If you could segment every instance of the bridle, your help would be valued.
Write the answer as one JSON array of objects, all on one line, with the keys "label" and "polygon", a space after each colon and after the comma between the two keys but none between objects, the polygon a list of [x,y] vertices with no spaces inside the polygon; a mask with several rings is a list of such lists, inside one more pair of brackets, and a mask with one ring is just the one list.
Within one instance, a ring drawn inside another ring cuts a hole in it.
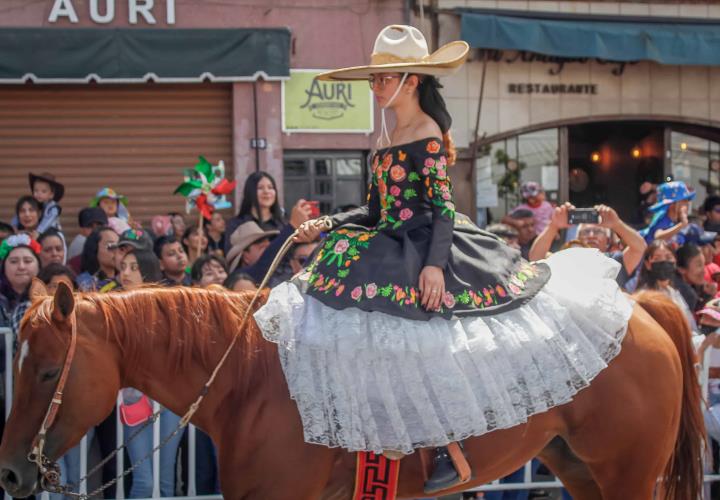
[{"label": "bridle", "polygon": [[[188,424],[207,394],[217,375],[232,351],[250,316],[250,312],[274,272],[293,244],[293,238],[300,233],[297,229],[285,242],[276,255],[264,278],[247,307],[245,313],[226,350],[201,390],[199,395],[182,418],[173,432],[169,435],[147,455],[114,479],[106,483],[88,495],[73,493],[65,487],[60,486],[60,467],[43,454],[47,433],[55,421],[59,409],[63,401],[63,393],[75,353],[77,342],[77,323],[75,307],[68,318],[71,326],[71,338],[59,380],[43,421],[33,443],[32,450],[27,457],[29,461],[37,466],[41,476],[41,486],[45,491],[57,492],[77,498],[90,498],[103,491],[129,473],[146,460]],[[80,481],[85,479],[116,454],[127,446],[128,442],[138,435],[142,429],[158,417],[159,412],[153,415],[125,444],[117,448]],[[325,216],[318,219],[318,228],[328,231],[332,229],[332,223],[329,217]]]},{"label": "bridle", "polygon": [[71,332],[71,338],[57,385],[39,430],[33,442],[32,450],[28,456],[28,460],[37,465],[41,476],[41,484],[44,489],[47,486],[56,486],[60,480],[60,469],[58,464],[48,459],[43,453],[46,442],[47,433],[49,429],[54,423],[63,400],[63,392],[68,379],[69,372],[75,355],[77,342],[77,322],[74,308],[69,317]]}]

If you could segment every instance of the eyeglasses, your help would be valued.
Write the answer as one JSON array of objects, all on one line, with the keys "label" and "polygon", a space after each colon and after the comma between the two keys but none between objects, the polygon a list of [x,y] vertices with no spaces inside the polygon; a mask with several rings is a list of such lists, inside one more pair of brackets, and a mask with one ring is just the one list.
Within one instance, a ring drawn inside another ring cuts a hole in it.
[{"label": "eyeglasses", "polygon": [[390,80],[395,79],[402,78],[398,75],[386,75],[384,76],[371,76],[368,78],[368,82],[371,89],[377,88],[379,90],[383,90],[387,85]]},{"label": "eyeglasses", "polygon": [[714,206],[712,210],[714,211],[712,212],[720,213],[720,205],[715,205],[717,206]]},{"label": "eyeglasses", "polygon": [[606,234],[606,232],[604,228],[598,227],[590,227],[588,228],[583,228],[578,234],[582,236],[601,235]]}]

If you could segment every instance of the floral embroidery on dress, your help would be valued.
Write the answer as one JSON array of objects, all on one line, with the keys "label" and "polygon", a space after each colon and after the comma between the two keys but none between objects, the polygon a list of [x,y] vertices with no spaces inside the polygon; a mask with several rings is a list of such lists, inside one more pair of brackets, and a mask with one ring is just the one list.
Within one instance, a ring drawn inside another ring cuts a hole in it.
[{"label": "floral embroidery on dress", "polygon": [[341,228],[328,234],[312,265],[311,270],[315,268],[319,262],[324,262],[328,267],[334,264],[338,267],[337,275],[340,279],[348,276],[352,262],[360,260],[360,249],[367,249],[369,246],[369,242],[377,233],[377,231],[360,231]]},{"label": "floral embroidery on dress", "polygon": [[[424,162],[422,173],[426,176],[425,181],[425,185],[427,189],[427,194],[433,205],[440,207],[443,214],[454,220],[455,214],[455,206],[452,200],[452,187],[447,174],[447,161],[446,156],[442,155],[439,158],[427,157]],[[430,144],[428,144],[428,152],[430,149]]]},{"label": "floral embroidery on dress", "polygon": [[[510,294],[520,295],[526,286],[526,282],[539,275],[534,265],[529,263],[523,263],[518,271],[511,275],[507,288],[501,284],[489,285],[480,290],[467,289],[454,294],[449,291],[445,292],[440,312],[453,309],[459,304],[481,309],[502,304],[511,300]],[[383,298],[401,306],[421,307],[421,291],[413,287],[405,286],[389,283],[379,287],[376,283],[355,286],[350,292],[350,298],[357,302],[378,298]],[[313,273],[309,280],[310,286],[319,291],[327,294],[332,293],[339,297],[347,290],[340,279],[329,278],[319,273]]]}]

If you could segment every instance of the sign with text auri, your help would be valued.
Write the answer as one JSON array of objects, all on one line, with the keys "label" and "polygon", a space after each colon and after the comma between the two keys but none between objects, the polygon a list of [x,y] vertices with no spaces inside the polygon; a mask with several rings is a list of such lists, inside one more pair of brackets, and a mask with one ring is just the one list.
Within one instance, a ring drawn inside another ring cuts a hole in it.
[{"label": "sign with text auri", "polygon": [[291,70],[290,79],[282,82],[283,132],[295,132],[328,133],[337,132],[370,134],[373,130],[373,109],[372,94],[367,81],[345,82],[324,81],[314,80],[315,76],[323,72],[322,70]]}]

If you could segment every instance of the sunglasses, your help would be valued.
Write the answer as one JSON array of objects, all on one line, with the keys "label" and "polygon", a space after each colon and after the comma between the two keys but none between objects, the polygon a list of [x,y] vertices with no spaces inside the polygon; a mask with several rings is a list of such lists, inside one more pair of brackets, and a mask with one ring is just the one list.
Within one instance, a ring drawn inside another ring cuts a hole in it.
[{"label": "sunglasses", "polygon": [[368,82],[371,89],[383,90],[392,79],[398,79],[402,77],[398,75],[387,75],[385,76],[371,76],[368,78]]}]

